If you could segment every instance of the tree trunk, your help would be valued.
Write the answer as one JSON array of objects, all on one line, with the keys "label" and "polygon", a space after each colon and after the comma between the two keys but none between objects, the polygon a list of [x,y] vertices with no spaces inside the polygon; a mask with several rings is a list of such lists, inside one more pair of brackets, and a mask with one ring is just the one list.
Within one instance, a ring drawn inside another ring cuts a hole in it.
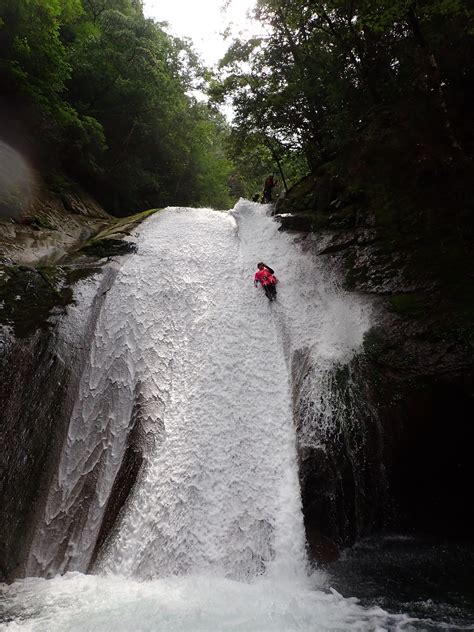
[{"label": "tree trunk", "polygon": [[284,187],[285,193],[288,193],[288,189],[286,181],[280,160],[278,156],[274,150],[272,145],[270,141],[267,139],[265,139],[265,143],[271,153],[273,158],[277,165],[281,178]]},{"label": "tree trunk", "polygon": [[435,55],[429,48],[422,32],[420,22],[415,10],[415,2],[408,8],[408,22],[415,40],[424,57],[433,89],[437,97],[437,105],[441,113],[443,119],[443,123],[446,135],[453,149],[462,152],[462,148],[455,135],[452,126],[440,75],[439,68]]}]

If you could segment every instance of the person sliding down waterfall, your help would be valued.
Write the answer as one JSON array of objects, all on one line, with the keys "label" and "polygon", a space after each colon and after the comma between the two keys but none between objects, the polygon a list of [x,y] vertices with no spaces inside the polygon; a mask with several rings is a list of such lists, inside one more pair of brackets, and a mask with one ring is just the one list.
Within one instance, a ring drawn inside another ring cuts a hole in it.
[{"label": "person sliding down waterfall", "polygon": [[256,288],[260,282],[266,295],[270,301],[274,301],[276,298],[276,286],[278,279],[274,275],[274,270],[260,261],[257,265],[258,271],[255,273],[254,282]]}]

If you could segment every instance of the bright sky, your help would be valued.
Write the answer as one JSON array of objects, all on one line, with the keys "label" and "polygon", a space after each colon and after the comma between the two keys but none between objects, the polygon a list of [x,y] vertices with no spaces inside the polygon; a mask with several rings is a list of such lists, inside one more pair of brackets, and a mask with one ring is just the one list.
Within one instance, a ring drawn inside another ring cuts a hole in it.
[{"label": "bright sky", "polygon": [[231,0],[227,9],[223,10],[224,0],[144,0],[144,11],[146,16],[153,18],[157,21],[165,21],[169,23],[169,32],[174,35],[182,37],[190,37],[194,43],[194,47],[208,67],[216,64],[225,53],[231,41],[225,41],[222,34],[228,25],[232,23],[232,33],[236,35],[240,32],[244,32],[248,22],[246,15],[249,9],[254,6],[256,0]]}]

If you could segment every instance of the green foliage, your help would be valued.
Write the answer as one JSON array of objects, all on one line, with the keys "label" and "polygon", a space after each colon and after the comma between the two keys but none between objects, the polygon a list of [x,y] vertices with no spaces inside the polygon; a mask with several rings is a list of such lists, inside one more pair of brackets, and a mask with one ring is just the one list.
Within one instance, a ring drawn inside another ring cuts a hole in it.
[{"label": "green foliage", "polygon": [[230,206],[228,182],[232,168],[222,151],[228,131],[217,115],[190,96],[190,91],[203,85],[210,78],[187,42],[169,36],[160,25],[144,17],[141,3],[133,0],[2,0],[2,21],[0,27],[0,84],[8,102],[26,105],[25,121],[31,136],[41,135],[44,160],[40,168],[62,172],[81,183],[115,214],[127,214],[138,208],[188,203]]},{"label": "green foliage", "polygon": [[250,199],[257,193],[261,196],[265,178],[273,171],[273,162],[270,150],[262,141],[260,137],[256,134],[240,135],[234,131],[229,140],[229,150],[237,169],[241,186],[242,196]]},{"label": "green foliage", "polygon": [[[213,111],[203,104],[195,103],[193,110],[195,122],[189,144],[191,149],[188,158],[188,172],[187,183],[192,185],[186,193],[190,203],[201,206],[212,206],[225,209],[231,207],[233,201],[230,196],[229,183],[234,168],[232,162],[226,157],[225,145],[228,134],[227,125],[224,118],[217,112]],[[189,181],[194,175],[194,180]],[[190,195],[194,188],[194,194]]]},{"label": "green foliage", "polygon": [[[302,223],[312,213],[311,227],[351,228],[355,226],[376,236],[379,257],[399,252],[407,255],[405,265],[412,276],[442,288],[447,298],[458,281],[474,277],[472,250],[474,243],[472,185],[473,180],[474,134],[470,104],[474,91],[474,9],[468,0],[363,0],[354,3],[347,0],[257,0],[255,16],[264,26],[265,38],[233,41],[221,64],[219,82],[210,86],[214,101],[231,103],[236,113],[231,138],[232,157],[250,183],[252,175],[244,170],[248,164],[253,173],[260,173],[258,155],[266,165],[265,143],[269,141],[282,165],[292,156],[297,158],[299,170],[309,172],[308,177],[291,192],[282,208],[303,214]],[[419,306],[409,297],[394,297],[391,309],[415,317]],[[346,257],[348,288],[362,282],[368,266],[354,270],[354,261]],[[360,191],[359,199],[347,200],[351,191]],[[331,164],[327,179],[322,169]]]},{"label": "green foliage", "polygon": [[[275,139],[284,149],[300,148],[308,160],[308,168],[313,171],[321,161],[359,141],[365,131],[376,119],[404,134],[407,127],[416,130],[413,150],[420,154],[433,140],[451,154],[460,148],[459,138],[464,131],[455,123],[468,114],[460,95],[473,87],[472,60],[472,29],[474,13],[468,2],[461,0],[440,0],[436,2],[403,0],[349,2],[345,0],[318,2],[303,0],[258,0],[255,15],[266,27],[267,38],[233,42],[222,62],[220,84],[212,86],[212,95],[218,102],[230,98],[236,111],[235,126],[239,132],[261,134]],[[467,141],[472,145],[472,130]]]},{"label": "green foliage", "polygon": [[276,191],[278,195],[284,191],[284,185],[279,174],[279,166],[284,175],[288,189],[304,175],[306,168],[306,162],[301,152],[297,149],[293,149],[262,133],[252,132],[235,127],[227,141],[227,150],[235,167],[240,184],[240,195],[250,199],[257,193],[262,196],[264,180],[273,172],[280,181]]},{"label": "green foliage", "polygon": [[[36,3],[25,0],[4,0],[2,8],[2,24],[0,34],[1,77],[6,87],[12,89],[16,83],[18,88],[47,110],[57,105],[58,98],[70,73],[70,67],[67,62],[65,49],[60,38],[60,26],[62,14],[61,2],[53,0],[42,0]],[[64,14],[68,16],[73,14],[68,11]]]}]

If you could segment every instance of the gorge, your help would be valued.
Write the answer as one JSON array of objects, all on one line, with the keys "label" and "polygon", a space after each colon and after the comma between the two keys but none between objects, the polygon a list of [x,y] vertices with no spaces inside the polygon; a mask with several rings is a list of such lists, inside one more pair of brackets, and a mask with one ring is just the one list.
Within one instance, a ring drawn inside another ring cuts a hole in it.
[{"label": "gorge", "polygon": [[[334,557],[334,547],[369,533],[375,509],[383,514],[387,484],[382,457],[383,431],[376,415],[361,414],[370,404],[350,374],[379,315],[379,307],[371,297],[343,290],[337,262],[315,256],[326,246],[330,235],[302,235],[278,231],[279,224],[266,214],[266,207],[241,200],[231,212],[173,207],[157,213],[132,232],[137,251],[115,259],[74,285],[74,301],[44,336],[42,352],[31,354],[38,366],[25,370],[26,356],[19,360],[25,381],[5,404],[6,421],[19,420],[20,395],[30,392],[27,407],[34,430],[23,427],[21,443],[11,445],[9,502],[11,523],[24,528],[8,531],[7,575],[16,582],[4,587],[6,629],[52,630],[308,630],[443,629],[443,622],[402,611],[394,615],[373,604],[364,606],[330,588],[339,579],[315,566],[315,558]],[[260,290],[251,287],[255,263],[261,259],[270,263],[280,278],[277,303],[269,304]],[[26,476],[20,461],[36,462],[37,477]],[[451,629],[464,629],[468,609]],[[34,339],[20,345],[30,355]],[[314,476],[315,462],[322,470]]]}]

